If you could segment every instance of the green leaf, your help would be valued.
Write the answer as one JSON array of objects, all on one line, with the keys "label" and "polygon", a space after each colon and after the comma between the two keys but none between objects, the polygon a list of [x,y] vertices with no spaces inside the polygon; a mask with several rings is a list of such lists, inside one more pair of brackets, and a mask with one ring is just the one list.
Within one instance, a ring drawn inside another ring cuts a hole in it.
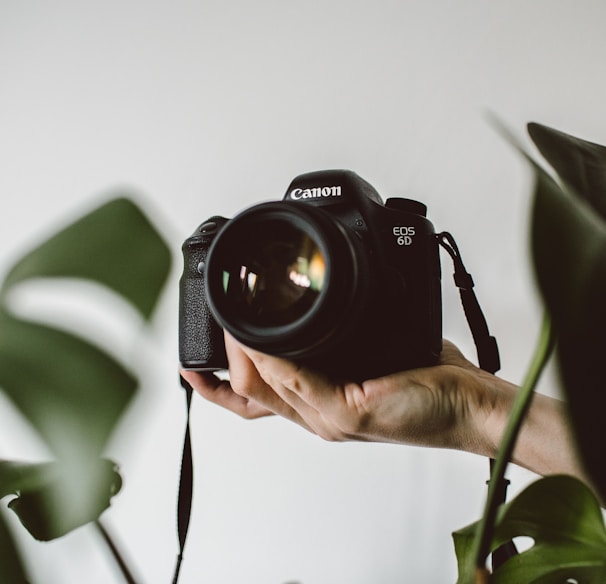
[{"label": "green leaf", "polygon": [[[544,478],[530,485],[511,502],[501,507],[495,526],[491,550],[516,537],[530,537],[535,541],[531,548],[513,557],[496,570],[491,581],[495,584],[561,584],[568,579],[575,579],[584,584],[598,584],[606,581],[606,533],[600,507],[594,495],[580,480],[567,476],[561,475]],[[466,566],[477,524],[473,524],[453,534],[460,571]]]},{"label": "green leaf", "polygon": [[[606,326],[606,223],[594,205],[605,197],[606,193],[586,192],[581,195],[556,182],[536,166],[536,185],[532,218],[532,256],[539,289],[550,313],[559,343],[557,350],[559,367],[582,459],[602,498],[606,500],[606,446],[603,417],[606,410],[606,385],[603,372],[603,363],[606,346],[604,334]],[[572,166],[564,172],[561,166],[567,142],[558,143],[559,162],[558,171],[566,175],[568,184],[581,183],[590,188],[602,188],[606,181],[598,178],[598,165],[583,164],[579,162],[585,151],[579,150],[573,141],[575,167],[580,173],[589,166],[594,170],[591,181],[580,178],[575,181]]]},{"label": "green leaf", "polygon": [[98,348],[86,341],[70,334],[44,325],[17,319],[5,313],[0,313],[0,385],[29,422],[34,426],[58,457],[86,459],[100,455],[119,417],[134,394],[137,383],[135,377],[122,366]]},{"label": "green leaf", "polygon": [[[62,535],[99,517],[122,484],[113,463],[99,458],[120,416],[131,399],[137,386],[137,379],[129,370],[92,343],[67,332],[12,316],[4,301],[9,290],[19,283],[34,278],[83,278],[107,287],[126,299],[147,319],[151,316],[170,269],[170,253],[163,240],[139,208],[131,200],[121,198],[109,202],[70,225],[33,250],[14,265],[0,291],[0,386],[55,453],[57,462],[36,465],[0,462],[0,497],[12,492],[19,493],[8,505],[34,537],[45,541]],[[15,582],[19,582],[18,564],[11,564],[16,573]]]},{"label": "green leaf", "polygon": [[10,287],[27,279],[43,277],[61,277],[82,278],[95,281],[113,290],[133,304],[145,318],[149,318],[168,275],[171,260],[170,251],[163,239],[137,205],[127,198],[117,198],[92,211],[58,233],[30,252],[17,262],[7,275],[3,288],[4,292]]},{"label": "green leaf", "polygon": [[0,575],[2,575],[4,581],[13,584],[26,584],[28,580],[23,560],[5,520],[4,514],[0,509]]},{"label": "green leaf", "polygon": [[606,219],[606,147],[580,139],[537,123],[529,123],[528,128],[529,134],[541,153],[555,170],[564,182],[568,184],[572,191],[587,201],[598,213],[602,218]]},{"label": "green leaf", "polygon": [[[40,433],[59,457],[76,455],[84,459],[99,456],[119,417],[133,396],[137,383],[135,377],[112,358],[91,343],[71,334],[10,316],[6,308],[0,305],[0,385],[24,415]],[[13,266],[1,288],[4,294],[17,283],[33,278],[56,277],[84,278],[108,287],[133,304],[145,318],[149,317],[160,294],[170,267],[170,255],[167,245],[140,209],[131,200],[119,198],[108,202],[79,219],[31,251]]]},{"label": "green leaf", "polygon": [[104,510],[108,508],[112,497],[120,490],[122,482],[114,462],[102,459],[90,459],[83,464],[80,460],[78,466],[61,463],[22,463],[11,461],[0,461],[0,497],[13,493],[18,494],[9,504],[9,508],[14,511],[28,531],[38,540],[47,541],[64,535],[74,529],[97,519]]}]

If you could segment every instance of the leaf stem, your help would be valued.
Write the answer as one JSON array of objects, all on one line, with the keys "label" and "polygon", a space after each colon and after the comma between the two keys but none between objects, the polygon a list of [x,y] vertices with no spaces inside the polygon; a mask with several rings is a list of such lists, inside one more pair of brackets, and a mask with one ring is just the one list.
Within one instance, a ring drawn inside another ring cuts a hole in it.
[{"label": "leaf stem", "polygon": [[94,523],[109,548],[125,580],[129,584],[136,584],[136,581],[112,538],[105,527],[104,527],[99,519]]},{"label": "leaf stem", "polygon": [[472,558],[474,563],[472,568],[467,573],[471,576],[478,569],[484,569],[487,556],[489,556],[494,525],[499,503],[497,495],[499,486],[504,478],[506,468],[512,455],[522,423],[531,404],[536,385],[552,353],[555,341],[549,314],[545,311],[543,317],[539,338],[535,347],[534,353],[523,383],[515,397],[501,444],[491,474],[485,508],[474,537]]}]

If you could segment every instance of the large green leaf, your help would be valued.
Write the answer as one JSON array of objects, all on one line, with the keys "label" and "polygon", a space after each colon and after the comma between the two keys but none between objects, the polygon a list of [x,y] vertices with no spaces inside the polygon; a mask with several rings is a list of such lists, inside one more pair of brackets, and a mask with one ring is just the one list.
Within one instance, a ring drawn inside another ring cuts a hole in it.
[{"label": "large green leaf", "polygon": [[37,431],[57,457],[57,462],[44,465],[19,465],[4,462],[0,467],[0,496],[17,490],[19,496],[9,504],[33,535],[39,539],[56,537],[98,517],[121,484],[112,463],[101,460],[100,456],[118,420],[134,394],[138,383],[135,374],[91,342],[62,330],[12,316],[5,296],[16,284],[33,278],[62,277],[87,279],[109,288],[132,304],[146,319],[150,317],[170,270],[170,253],[163,239],[141,210],[130,200],[122,198],[108,202],[67,227],[31,251],[13,266],[1,288],[0,305],[0,387]]},{"label": "large green leaf", "polygon": [[[562,584],[569,579],[588,584],[600,584],[606,581],[606,533],[600,507],[593,493],[580,480],[567,476],[561,475],[544,478],[530,485],[512,501],[500,508],[493,535],[492,550],[516,537],[531,537],[534,541],[532,547],[510,559],[495,571],[491,580],[494,584]],[[453,534],[460,573],[465,565],[477,524],[473,524]]]},{"label": "large green leaf", "polygon": [[35,464],[10,461],[0,461],[0,498],[10,494],[17,496],[9,502],[9,508],[13,510],[30,533],[38,540],[47,541],[64,535],[74,529],[97,519],[102,512],[109,507],[111,498],[120,490],[122,482],[114,463],[103,459],[91,459],[75,467],[56,462]]},{"label": "large green leaf", "polygon": [[[133,395],[137,384],[135,377],[111,357],[88,341],[50,327],[19,319],[10,315],[6,306],[0,305],[0,386],[60,457],[76,455],[85,460],[99,456],[117,420]],[[2,288],[4,294],[16,284],[32,278],[63,277],[87,279],[109,288],[133,304],[145,318],[150,316],[161,292],[170,268],[170,253],[163,239],[139,207],[127,198],[118,198],[108,202],[77,220],[28,253],[10,269]]]},{"label": "large green leaf", "polygon": [[146,319],[150,316],[168,275],[170,264],[170,251],[163,239],[140,208],[128,198],[117,198],[106,203],[81,218],[55,235],[23,257],[9,272],[4,283],[4,291],[15,284],[27,279],[43,277],[60,277],[83,278],[97,282],[112,289],[134,305]]},{"label": "large green leaf", "polygon": [[556,171],[563,181],[569,185],[574,192],[589,202],[602,218],[606,219],[606,147],[601,145],[580,139],[537,123],[529,123],[528,128],[529,134],[541,153]]},{"label": "large green leaf", "polygon": [[74,457],[85,459],[99,456],[120,415],[134,394],[137,383],[135,377],[117,362],[92,344],[65,332],[44,325],[17,319],[5,313],[0,313],[0,386],[60,458]]},{"label": "large green leaf", "polygon": [[[583,461],[602,497],[606,501],[606,444],[604,429],[604,414],[606,410],[606,384],[603,371],[604,355],[606,351],[606,224],[598,209],[598,201],[606,201],[606,192],[585,191],[581,195],[554,180],[536,166],[537,179],[532,217],[532,253],[535,272],[541,293],[552,318],[559,344],[557,348],[559,367]],[[566,176],[566,185],[579,184],[592,189],[603,188],[606,183],[606,165],[596,162],[596,151],[580,149],[575,141],[568,143],[572,152],[568,158],[564,155],[568,144],[558,134],[553,146],[548,139],[548,135],[543,131],[541,138],[542,150],[558,152],[556,172]],[[587,168],[592,168],[591,181],[581,178],[575,179],[575,170],[587,176]],[[580,164],[587,152],[591,154],[588,162]],[[574,162],[574,167],[565,167],[569,158]]]}]

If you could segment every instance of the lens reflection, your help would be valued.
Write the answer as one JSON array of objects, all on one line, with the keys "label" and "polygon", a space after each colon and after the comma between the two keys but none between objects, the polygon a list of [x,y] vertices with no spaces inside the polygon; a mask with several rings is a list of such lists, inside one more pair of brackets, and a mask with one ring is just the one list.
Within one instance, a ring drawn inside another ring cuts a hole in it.
[{"label": "lens reflection", "polygon": [[307,234],[290,224],[277,223],[266,226],[265,233],[257,234],[240,249],[241,256],[237,262],[234,257],[233,268],[224,272],[224,290],[229,301],[238,311],[239,316],[258,326],[271,326],[284,325],[293,322],[306,314],[316,301],[323,287],[325,275],[325,259],[317,243]]}]

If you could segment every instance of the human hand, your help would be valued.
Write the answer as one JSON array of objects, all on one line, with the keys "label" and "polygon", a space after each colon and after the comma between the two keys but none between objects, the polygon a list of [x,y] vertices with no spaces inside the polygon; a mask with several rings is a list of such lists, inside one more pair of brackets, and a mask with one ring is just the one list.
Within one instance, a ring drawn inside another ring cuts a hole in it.
[{"label": "human hand", "polygon": [[260,353],[242,345],[226,334],[226,348],[229,362],[230,381],[222,380],[211,374],[183,371],[183,375],[196,391],[208,400],[224,407],[247,419],[277,414],[330,441],[350,440],[401,443],[468,450],[484,454],[492,453],[494,446],[486,436],[485,425],[490,416],[498,386],[492,382],[495,378],[467,361],[452,343],[445,341],[439,363],[433,367],[404,371],[360,383],[335,381],[319,373],[282,359]]}]

